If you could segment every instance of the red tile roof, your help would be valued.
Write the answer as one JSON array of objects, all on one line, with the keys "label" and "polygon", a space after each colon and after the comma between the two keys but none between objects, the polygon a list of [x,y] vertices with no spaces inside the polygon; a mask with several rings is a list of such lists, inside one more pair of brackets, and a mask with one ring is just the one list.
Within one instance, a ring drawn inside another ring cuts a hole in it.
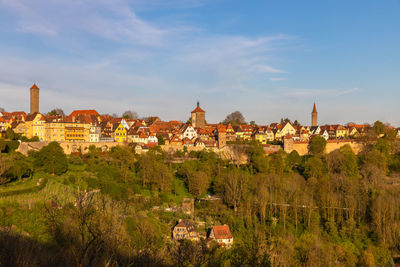
[{"label": "red tile roof", "polygon": [[95,110],[74,110],[70,115],[70,116],[74,116],[75,117],[82,114],[83,115],[91,115],[100,116],[100,114]]},{"label": "red tile roof", "polygon": [[31,88],[32,89],[39,89],[37,85],[36,84],[35,82]]},{"label": "red tile roof", "polygon": [[200,112],[205,113],[205,111],[204,110],[200,108],[199,103],[198,101],[197,103],[197,107],[190,113],[200,113],[198,112],[202,113]]},{"label": "red tile roof", "polygon": [[218,239],[229,239],[233,238],[232,233],[231,235],[230,229],[228,225],[223,225],[219,226],[213,226],[212,229],[214,233],[215,238]]}]

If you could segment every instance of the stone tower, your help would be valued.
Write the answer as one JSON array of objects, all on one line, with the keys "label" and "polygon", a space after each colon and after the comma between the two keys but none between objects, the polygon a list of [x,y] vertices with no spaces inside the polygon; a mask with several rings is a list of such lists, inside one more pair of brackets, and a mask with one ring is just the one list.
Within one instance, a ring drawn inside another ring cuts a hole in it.
[{"label": "stone tower", "polygon": [[199,107],[199,102],[197,102],[197,107],[191,112],[192,126],[195,128],[201,128],[205,127],[206,123],[205,118],[205,111]]},{"label": "stone tower", "polygon": [[35,83],[30,89],[30,114],[32,114],[36,112],[39,112],[39,89]]},{"label": "stone tower", "polygon": [[312,122],[311,126],[318,126],[318,111],[317,113],[315,102],[313,108],[311,115],[312,119]]},{"label": "stone tower", "polygon": [[221,127],[220,128],[219,127],[217,131],[218,137],[218,148],[220,149],[226,146],[226,129]]}]

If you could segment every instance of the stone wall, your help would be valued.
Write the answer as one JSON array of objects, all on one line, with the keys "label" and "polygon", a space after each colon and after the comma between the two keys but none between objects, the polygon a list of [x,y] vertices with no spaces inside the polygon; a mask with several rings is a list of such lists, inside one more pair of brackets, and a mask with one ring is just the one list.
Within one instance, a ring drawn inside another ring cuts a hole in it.
[{"label": "stone wall", "polygon": [[[329,153],[340,148],[345,145],[350,145],[350,146],[356,154],[360,153],[362,149],[362,144],[359,143],[354,140],[327,140],[326,148],[325,149],[325,153]],[[290,146],[286,146],[287,149],[284,150],[289,154],[292,150],[296,150],[299,154],[300,155],[305,155],[309,153],[309,142],[298,141],[294,141]]]},{"label": "stone wall", "polygon": [[[110,142],[93,143],[87,142],[59,142],[60,145],[63,149],[66,154],[70,154],[74,152],[79,152],[86,153],[91,145],[93,145],[98,148],[101,148],[103,152],[104,151],[108,151],[113,147],[120,145],[122,143]],[[49,144],[49,142],[22,142],[17,150],[17,151],[25,155],[27,155],[29,150],[39,151],[40,149]]]}]

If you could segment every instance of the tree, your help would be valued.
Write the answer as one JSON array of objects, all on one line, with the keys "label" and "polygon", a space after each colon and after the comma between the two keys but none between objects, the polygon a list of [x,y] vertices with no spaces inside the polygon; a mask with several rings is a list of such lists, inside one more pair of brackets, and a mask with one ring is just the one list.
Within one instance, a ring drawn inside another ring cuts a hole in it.
[{"label": "tree", "polygon": [[206,193],[210,183],[209,182],[209,177],[205,172],[201,171],[195,171],[191,173],[190,173],[187,178],[187,182],[189,191],[194,197],[198,197]]},{"label": "tree", "polygon": [[61,147],[58,142],[52,142],[44,147],[38,152],[34,154],[34,164],[38,167],[49,173],[54,174],[60,175],[68,170],[68,160],[66,155]]},{"label": "tree", "polygon": [[0,112],[5,112],[5,109],[1,107],[0,108]]},{"label": "tree", "polygon": [[65,116],[65,115],[64,111],[60,108],[57,108],[53,109],[45,115],[49,116],[53,116],[60,115]]},{"label": "tree", "polygon": [[33,173],[33,169],[31,161],[26,157],[20,153],[12,153],[10,157],[11,163],[10,169],[7,171],[8,175],[12,177],[14,179],[20,179],[24,177],[28,177]]},{"label": "tree", "polygon": [[253,168],[258,172],[266,173],[268,171],[269,167],[269,161],[265,154],[263,146],[258,142],[256,141],[252,141],[248,149],[248,151],[250,162]]},{"label": "tree", "polygon": [[244,171],[235,168],[225,172],[222,176],[222,182],[224,201],[234,209],[235,215],[237,212],[237,210],[240,205],[242,201],[243,197],[247,190],[248,174]]},{"label": "tree", "polygon": [[130,110],[125,111],[122,115],[122,117],[125,119],[138,119],[138,117],[139,117],[137,112]]},{"label": "tree", "polygon": [[345,145],[338,150],[332,152],[326,156],[326,161],[328,169],[330,173],[343,174],[348,177],[354,177],[358,176],[358,168],[357,157],[354,153],[352,149],[349,145]]},{"label": "tree", "polygon": [[386,127],[385,127],[384,123],[380,122],[382,121],[379,121],[379,120],[375,122],[372,128],[376,135],[379,136],[385,133],[385,131]]},{"label": "tree", "polygon": [[228,115],[222,123],[223,124],[235,124],[233,125],[242,124],[246,124],[245,118],[244,117],[240,111],[236,111]]},{"label": "tree", "polygon": [[158,145],[165,145],[165,139],[163,135],[158,135],[157,137],[158,141]]},{"label": "tree", "polygon": [[322,155],[325,150],[326,145],[327,141],[322,136],[316,135],[318,136],[313,137],[310,143],[309,148],[311,154],[316,155]]},{"label": "tree", "polygon": [[169,193],[172,189],[173,177],[167,165],[161,162],[156,161],[156,163],[153,167],[153,172],[150,181],[152,190],[161,192],[165,193]]},{"label": "tree", "polygon": [[301,163],[302,159],[298,152],[295,150],[292,151],[292,152],[288,154],[287,161],[288,159],[288,164],[289,164],[291,168],[295,168],[299,166]]},{"label": "tree", "polygon": [[73,266],[116,266],[116,256],[123,245],[129,243],[129,238],[124,225],[126,216],[124,207],[102,196],[95,198],[93,192],[78,193],[76,197],[75,205],[68,205],[61,209],[55,209],[50,206],[45,205],[45,214],[48,231],[53,236],[54,240],[66,255],[65,257],[74,261]]},{"label": "tree", "polygon": [[126,182],[130,172],[134,170],[134,154],[129,147],[125,146],[116,146],[118,147],[114,147],[111,151],[111,155],[118,166],[120,170],[120,175],[123,181]]},{"label": "tree", "polygon": [[291,120],[288,118],[281,118],[280,122],[281,124],[288,123],[292,124]]},{"label": "tree", "polygon": [[10,128],[9,127],[6,131],[6,138],[10,140],[18,140],[20,137],[20,135],[16,133]]},{"label": "tree", "polygon": [[13,153],[8,156],[0,156],[0,184],[4,184],[12,181],[18,179],[25,177],[29,177],[33,172],[31,163],[26,157],[19,153]]},{"label": "tree", "polygon": [[316,157],[312,157],[308,159],[305,164],[305,168],[304,173],[307,178],[321,178],[325,172],[325,167],[323,162],[320,158]]},{"label": "tree", "polygon": [[172,189],[173,177],[168,167],[164,162],[163,159],[157,159],[155,153],[149,152],[140,156],[138,163],[139,174],[141,178],[143,187],[148,186],[154,191],[168,192]]}]

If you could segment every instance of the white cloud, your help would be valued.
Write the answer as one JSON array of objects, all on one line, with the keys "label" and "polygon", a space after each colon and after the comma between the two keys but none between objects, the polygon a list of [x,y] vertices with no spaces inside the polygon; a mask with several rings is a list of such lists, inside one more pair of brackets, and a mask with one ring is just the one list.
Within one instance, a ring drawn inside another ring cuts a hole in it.
[{"label": "white cloud", "polygon": [[86,1],[72,0],[59,0],[55,1],[43,0],[0,0],[0,4],[15,13],[19,18],[19,24],[17,30],[27,32],[44,35],[61,35],[66,32],[77,31],[83,31],[99,37],[108,39],[115,42],[132,43],[142,45],[160,45],[167,34],[169,30],[157,27],[137,17],[127,2],[122,0],[90,0]]}]

